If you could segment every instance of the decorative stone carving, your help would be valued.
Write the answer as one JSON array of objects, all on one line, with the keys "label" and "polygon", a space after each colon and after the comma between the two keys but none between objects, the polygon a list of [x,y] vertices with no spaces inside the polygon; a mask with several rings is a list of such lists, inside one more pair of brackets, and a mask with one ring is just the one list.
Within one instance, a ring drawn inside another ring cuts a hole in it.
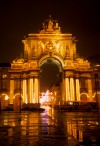
[{"label": "decorative stone carving", "polygon": [[13,63],[24,63],[24,59],[22,58],[17,59],[13,60]]}]

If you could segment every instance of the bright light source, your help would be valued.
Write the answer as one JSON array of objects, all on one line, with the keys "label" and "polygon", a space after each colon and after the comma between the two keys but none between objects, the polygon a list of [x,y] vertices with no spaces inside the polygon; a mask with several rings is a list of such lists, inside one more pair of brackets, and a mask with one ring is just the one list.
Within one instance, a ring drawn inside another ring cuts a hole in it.
[{"label": "bright light source", "polygon": [[69,102],[70,105],[74,104],[72,103],[74,102]]},{"label": "bright light source", "polygon": [[9,98],[6,94],[5,99],[6,100],[10,99]]},{"label": "bright light source", "polygon": [[42,95],[42,97],[40,99],[40,103],[43,104],[48,103],[52,101],[52,95],[51,97],[52,93],[53,92],[50,93],[48,89],[45,93],[41,93]]}]

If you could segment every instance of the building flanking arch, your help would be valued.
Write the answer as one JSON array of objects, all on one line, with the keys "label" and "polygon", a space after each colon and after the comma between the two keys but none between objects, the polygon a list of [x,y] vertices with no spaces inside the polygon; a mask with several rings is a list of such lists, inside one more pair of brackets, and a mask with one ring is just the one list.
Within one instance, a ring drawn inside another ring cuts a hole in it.
[{"label": "building flanking arch", "polygon": [[62,102],[71,101],[80,101],[80,94],[85,92],[88,96],[88,101],[92,101],[93,100],[92,81],[91,77],[92,75],[92,71],[90,67],[90,62],[87,61],[89,60],[85,60],[77,55],[76,44],[77,41],[75,37],[71,34],[67,33],[65,34],[61,32],[61,28],[59,26],[58,21],[52,20],[51,17],[46,21],[44,21],[41,29],[39,33],[37,34],[28,34],[22,42],[24,46],[24,55],[19,58],[14,60],[11,64],[11,69],[9,70],[10,76],[10,90],[9,94],[10,98],[10,102],[12,105],[13,101],[13,98],[16,93],[16,92],[20,92],[23,97],[23,103],[29,103],[38,104],[39,102],[40,82],[39,78],[39,74],[41,69],[41,65],[45,63],[50,61],[58,65],[59,70],[62,74],[61,75],[61,79],[62,91],[61,100]]}]

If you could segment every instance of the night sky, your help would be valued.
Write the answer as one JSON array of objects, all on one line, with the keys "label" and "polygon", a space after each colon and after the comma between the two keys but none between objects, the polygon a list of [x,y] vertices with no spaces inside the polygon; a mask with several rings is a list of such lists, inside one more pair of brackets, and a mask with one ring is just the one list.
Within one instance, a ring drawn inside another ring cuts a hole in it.
[{"label": "night sky", "polygon": [[100,44],[99,46],[100,38],[100,6],[99,1],[81,0],[26,0],[8,0],[10,1],[5,0],[1,0],[0,5],[0,63],[5,62],[12,62],[15,58],[20,56],[22,51],[23,54],[23,46],[22,41],[24,38],[24,36],[30,33],[38,33],[42,25],[43,20],[45,20],[51,15],[54,19],[58,20],[62,33],[72,33],[76,38],[78,40],[77,45],[77,52],[81,55],[79,56],[87,57],[92,55],[99,54],[100,56]]}]

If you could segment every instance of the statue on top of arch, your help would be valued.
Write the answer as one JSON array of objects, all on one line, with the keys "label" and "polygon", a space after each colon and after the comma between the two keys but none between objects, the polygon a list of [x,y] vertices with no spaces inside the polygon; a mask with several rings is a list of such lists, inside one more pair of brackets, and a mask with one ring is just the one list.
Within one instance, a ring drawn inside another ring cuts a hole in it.
[{"label": "statue on top of arch", "polygon": [[42,27],[40,31],[40,33],[44,33],[42,34],[47,33],[61,33],[60,27],[59,26],[57,20],[53,20],[50,14],[49,19],[45,20],[43,23]]},{"label": "statue on top of arch", "polygon": [[53,29],[53,23],[51,19],[48,23],[48,29]]}]

